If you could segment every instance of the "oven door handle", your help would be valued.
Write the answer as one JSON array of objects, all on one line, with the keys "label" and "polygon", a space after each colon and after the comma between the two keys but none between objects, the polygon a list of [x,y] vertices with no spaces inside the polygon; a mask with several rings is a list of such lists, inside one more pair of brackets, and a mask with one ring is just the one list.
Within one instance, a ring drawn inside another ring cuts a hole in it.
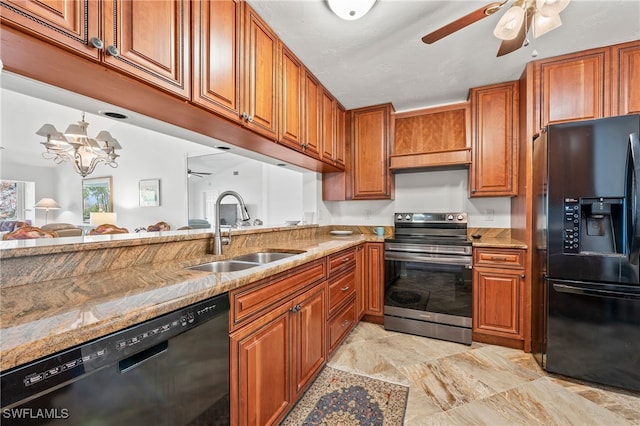
[{"label": "oven door handle", "polygon": [[463,266],[467,267],[467,269],[472,269],[472,261],[470,256],[468,257],[458,256],[444,257],[441,255],[436,255],[422,254],[393,252],[385,251],[384,260],[402,261],[435,264],[439,264]]}]

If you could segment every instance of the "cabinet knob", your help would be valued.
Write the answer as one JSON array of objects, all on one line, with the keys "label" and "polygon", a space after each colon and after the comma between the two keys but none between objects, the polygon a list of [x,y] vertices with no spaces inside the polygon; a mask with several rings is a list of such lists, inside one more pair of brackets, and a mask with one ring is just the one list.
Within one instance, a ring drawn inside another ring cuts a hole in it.
[{"label": "cabinet knob", "polygon": [[252,122],[253,121],[253,117],[248,114],[247,112],[243,112],[241,115],[241,118],[246,121],[248,122]]},{"label": "cabinet knob", "polygon": [[476,189],[472,189],[471,192],[471,193],[475,193],[478,191]]},{"label": "cabinet knob", "polygon": [[119,56],[119,52],[118,48],[112,45],[109,45],[106,50],[109,55],[114,57],[118,57]]},{"label": "cabinet knob", "polygon": [[522,274],[521,277],[522,279],[526,278],[526,274]]},{"label": "cabinet knob", "polygon": [[89,41],[91,46],[97,49],[102,49],[104,48],[104,44],[102,40],[100,38],[96,37],[92,37]]},{"label": "cabinet knob", "polygon": [[350,324],[350,321],[349,320],[345,320],[341,325],[344,329],[346,327]]}]

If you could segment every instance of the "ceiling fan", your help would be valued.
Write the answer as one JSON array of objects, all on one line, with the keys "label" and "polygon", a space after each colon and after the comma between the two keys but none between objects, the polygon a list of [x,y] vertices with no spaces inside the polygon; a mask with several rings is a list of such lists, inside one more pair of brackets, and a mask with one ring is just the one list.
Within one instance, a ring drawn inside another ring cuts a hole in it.
[{"label": "ceiling fan", "polygon": [[[502,40],[497,56],[502,56],[512,52],[528,44],[527,34],[530,28],[534,29],[532,35],[536,38],[560,26],[561,22],[559,13],[566,8],[570,0],[515,0],[510,7],[499,20],[493,32],[496,37]],[[440,28],[422,37],[422,41],[427,44],[431,44],[441,39],[501,10],[510,0],[490,2],[482,7],[463,16]]]},{"label": "ceiling fan", "polygon": [[205,176],[211,175],[213,173],[207,172],[199,172],[193,171],[190,169],[188,169],[187,172],[188,177],[195,176],[201,178],[202,178]]}]

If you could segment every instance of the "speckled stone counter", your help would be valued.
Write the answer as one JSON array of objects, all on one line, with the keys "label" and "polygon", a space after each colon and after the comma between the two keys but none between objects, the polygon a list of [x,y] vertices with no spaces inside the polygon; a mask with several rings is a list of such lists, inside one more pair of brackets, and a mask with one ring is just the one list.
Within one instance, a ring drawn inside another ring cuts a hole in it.
[{"label": "speckled stone counter", "polygon": [[[70,241],[64,244],[59,241],[48,245],[41,241],[23,241],[1,246],[2,274],[0,293],[0,371],[7,369],[111,333],[233,289],[268,277],[366,241],[384,241],[370,233],[336,237],[329,234],[330,228],[316,226],[234,230],[231,247],[226,245],[222,256],[210,255],[211,232],[166,233],[150,239],[101,237],[91,241]],[[276,250],[296,250],[304,252],[288,258],[237,272],[213,273],[185,269],[185,267],[265,249]],[[29,269],[34,281],[18,284],[21,271],[16,265],[25,267],[29,262],[50,260],[52,264]],[[81,271],[86,273],[66,273],[56,277],[54,272],[61,269]],[[94,264],[102,261],[109,264],[109,268],[97,268]]]},{"label": "speckled stone counter", "polygon": [[[511,237],[511,230],[507,228],[469,228],[467,233],[472,243],[473,247],[482,247],[505,248],[527,249],[527,245],[521,241],[515,239]],[[473,238],[474,235],[480,235],[480,238]]]}]

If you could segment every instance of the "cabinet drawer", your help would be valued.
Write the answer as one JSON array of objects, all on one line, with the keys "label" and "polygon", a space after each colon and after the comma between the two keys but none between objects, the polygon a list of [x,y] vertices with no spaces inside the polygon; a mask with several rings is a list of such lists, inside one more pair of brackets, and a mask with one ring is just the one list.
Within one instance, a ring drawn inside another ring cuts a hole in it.
[{"label": "cabinet drawer", "polygon": [[355,293],[356,275],[355,267],[345,274],[339,276],[334,278],[329,281],[329,312],[331,313],[345,300]]},{"label": "cabinet drawer", "polygon": [[355,265],[356,257],[356,249],[355,247],[333,254],[328,257],[329,262],[328,276],[330,277]]},{"label": "cabinet drawer", "polygon": [[474,266],[479,266],[494,267],[516,269],[524,269],[524,250],[514,249],[493,249],[479,248],[474,250]]},{"label": "cabinet drawer", "polygon": [[283,303],[301,289],[315,282],[323,280],[326,275],[326,263],[323,259],[302,266],[288,273],[276,276],[259,282],[246,288],[241,288],[230,292],[232,328],[240,323],[261,313],[268,309],[272,309],[275,304]]},{"label": "cabinet drawer", "polygon": [[331,353],[341,342],[353,327],[356,322],[356,315],[355,296],[351,301],[351,302],[345,305],[329,322],[329,352]]}]

